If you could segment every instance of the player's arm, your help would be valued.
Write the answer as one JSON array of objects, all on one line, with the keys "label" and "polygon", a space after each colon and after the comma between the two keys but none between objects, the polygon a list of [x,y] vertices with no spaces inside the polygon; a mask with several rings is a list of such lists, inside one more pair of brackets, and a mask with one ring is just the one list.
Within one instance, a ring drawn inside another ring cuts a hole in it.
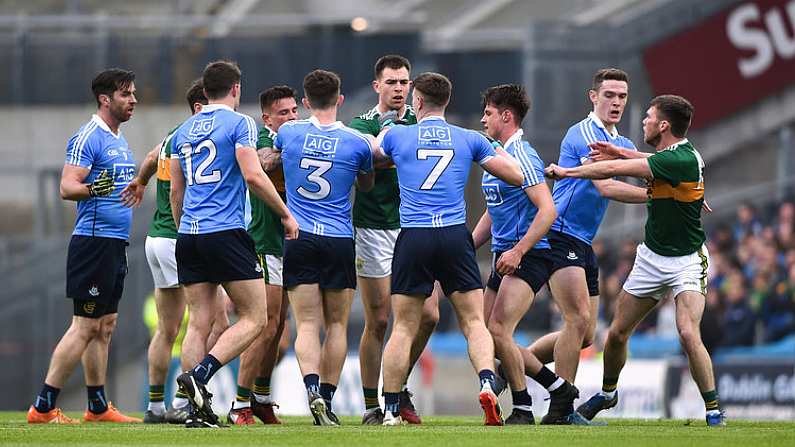
[{"label": "player's arm", "polygon": [[543,238],[548,232],[557,217],[557,210],[550,192],[545,182],[542,182],[524,189],[525,192],[532,203],[537,207],[538,211],[524,236],[519,240],[515,246],[501,255],[496,264],[496,269],[499,274],[504,275],[510,275],[517,269],[523,256]]},{"label": "player's arm", "polygon": [[158,159],[162,145],[162,142],[152,149],[146,156],[142,162],[137,174],[124,189],[120,193],[122,204],[127,207],[138,207],[142,201],[146,186],[153,175],[157,172]]},{"label": "player's arm", "polygon": [[114,178],[110,176],[106,170],[101,172],[92,183],[83,183],[90,172],[89,168],[73,165],[66,163],[63,168],[60,186],[60,192],[62,199],[67,200],[79,201],[98,196],[108,196],[113,192],[114,186]]},{"label": "player's arm", "polygon": [[480,164],[486,171],[512,185],[517,186],[521,186],[524,180],[524,176],[517,162],[502,149],[496,149],[497,155]]},{"label": "player's arm", "polygon": [[374,166],[377,167],[390,164],[391,162],[391,157],[387,155],[383,148],[384,139],[392,127],[386,127],[379,133],[377,137],[373,137],[370,135],[364,135],[370,143]]},{"label": "player's arm", "polygon": [[259,162],[265,172],[270,172],[281,167],[282,163],[281,152],[276,150],[271,147],[265,147],[257,149],[257,153],[259,160]]},{"label": "player's arm", "polygon": [[624,203],[644,203],[648,200],[646,188],[639,187],[628,183],[613,179],[606,179],[602,180],[593,180],[592,182],[601,196],[613,200]]},{"label": "player's arm", "polygon": [[612,143],[604,141],[596,141],[587,145],[590,149],[589,158],[594,161],[602,161],[618,159],[633,159],[646,158],[654,154],[651,153],[641,152],[636,150],[620,147]]},{"label": "player's arm", "polygon": [[623,160],[615,160],[586,164],[579,166],[568,168],[564,168],[553,163],[548,166],[545,170],[545,175],[550,178],[559,179],[570,177],[578,178],[599,179],[608,179],[617,176],[628,176],[647,179],[654,178],[646,158],[639,159]]},{"label": "player's arm", "polygon": [[282,200],[271,181],[260,166],[256,150],[252,147],[240,146],[235,149],[236,159],[241,171],[243,177],[250,191],[266,203],[280,218],[284,226],[286,239],[296,239],[298,236],[298,224]]},{"label": "player's arm", "polygon": [[487,208],[478,222],[472,233],[473,240],[475,249],[478,249],[491,239],[491,234],[492,220]]},{"label": "player's arm", "polygon": [[171,205],[173,219],[178,229],[180,226],[180,222],[183,209],[183,204],[185,188],[185,181],[182,169],[181,164],[178,158],[172,155],[172,158],[169,164],[170,178],[171,176],[169,200]]}]

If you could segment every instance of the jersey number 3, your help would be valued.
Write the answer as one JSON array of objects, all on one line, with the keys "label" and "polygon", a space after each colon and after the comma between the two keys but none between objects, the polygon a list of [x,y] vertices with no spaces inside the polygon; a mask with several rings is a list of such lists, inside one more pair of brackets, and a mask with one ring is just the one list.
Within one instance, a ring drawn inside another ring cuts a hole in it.
[{"label": "jersey number 3", "polygon": [[333,167],[333,163],[330,161],[306,158],[302,158],[300,162],[300,168],[305,169],[314,169],[307,176],[307,181],[317,185],[317,191],[310,191],[302,186],[297,189],[297,192],[304,197],[311,200],[320,200],[325,198],[331,193],[331,183],[321,176]]},{"label": "jersey number 3", "polygon": [[[188,185],[214,183],[221,180],[221,170],[212,170],[210,173],[206,173],[217,156],[217,150],[212,140],[204,140],[198,144],[194,149],[190,143],[186,143],[181,146],[180,151],[185,159],[186,167],[186,180]],[[207,157],[198,165],[194,174],[192,158],[194,154],[200,154],[203,149],[207,149],[208,153]]]},{"label": "jersey number 3", "polygon": [[417,149],[417,156],[418,160],[426,160],[431,157],[437,158],[439,159],[420,187],[421,190],[431,190],[439,178],[449,165],[454,156],[454,149]]}]

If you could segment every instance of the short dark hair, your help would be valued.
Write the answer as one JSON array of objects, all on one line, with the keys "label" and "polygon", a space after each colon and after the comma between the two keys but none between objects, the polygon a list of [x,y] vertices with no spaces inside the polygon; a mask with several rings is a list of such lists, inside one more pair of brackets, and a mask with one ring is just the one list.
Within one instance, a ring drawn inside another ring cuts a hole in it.
[{"label": "short dark hair", "polygon": [[427,72],[421,74],[414,79],[413,83],[415,90],[420,92],[425,101],[429,103],[431,106],[444,107],[448,104],[451,96],[452,88],[451,81],[445,76],[439,73]]},{"label": "short dark hair", "polygon": [[240,83],[242,75],[238,66],[235,62],[224,60],[220,60],[209,63],[205,68],[202,77],[205,93],[209,100],[215,100],[225,97],[230,91],[235,84]]},{"label": "short dark hair", "polygon": [[200,78],[193,81],[186,93],[186,98],[191,114],[195,113],[194,108],[194,103],[200,103],[204,105],[208,105],[208,100],[206,96],[205,96],[203,83],[201,78]]},{"label": "short dark hair", "polygon": [[118,68],[110,68],[98,73],[92,81],[92,91],[98,106],[100,105],[99,96],[106,95],[112,98],[114,92],[118,90],[122,90],[130,86],[135,81],[135,73],[131,71]]},{"label": "short dark hair", "polygon": [[517,125],[519,125],[525,117],[530,107],[530,99],[524,87],[518,84],[503,84],[496,86],[490,87],[482,93],[482,106],[485,110],[486,105],[492,105],[501,111],[508,109],[513,113]]},{"label": "short dark hair", "polygon": [[671,134],[677,137],[685,137],[691,123],[692,117],[694,112],[694,108],[688,100],[680,96],[674,95],[661,95],[651,99],[650,106],[655,108],[658,114],[658,118],[664,119],[670,123],[671,129]]},{"label": "short dark hair", "polygon": [[408,59],[399,55],[390,54],[380,57],[376,62],[374,69],[374,73],[375,79],[379,79],[381,76],[385,68],[398,69],[405,67],[410,73],[411,69],[411,65]]},{"label": "short dark hair", "polygon": [[341,82],[339,76],[335,73],[326,70],[316,69],[306,75],[303,81],[303,87],[305,96],[312,107],[318,109],[326,109],[336,104],[340,91]]},{"label": "short dark hair", "polygon": [[604,81],[609,80],[623,81],[629,84],[629,78],[628,74],[624,71],[620,69],[616,68],[604,68],[599,70],[594,74],[591,89],[595,91],[598,91]]},{"label": "short dark hair", "polygon": [[291,87],[284,85],[279,85],[268,88],[259,94],[259,101],[261,110],[271,107],[276,101],[287,98],[296,98],[296,91]]}]

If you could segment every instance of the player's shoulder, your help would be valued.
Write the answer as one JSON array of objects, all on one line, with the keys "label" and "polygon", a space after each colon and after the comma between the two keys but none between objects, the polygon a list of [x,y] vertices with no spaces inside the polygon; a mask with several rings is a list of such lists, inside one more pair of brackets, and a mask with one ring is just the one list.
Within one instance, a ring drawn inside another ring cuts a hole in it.
[{"label": "player's shoulder", "polygon": [[587,137],[593,131],[592,127],[594,124],[593,119],[589,116],[586,117],[572,124],[568,129],[564,137],[564,141],[571,142],[583,142]]},{"label": "player's shoulder", "polygon": [[352,140],[365,143],[369,148],[370,144],[370,141],[365,134],[354,128],[352,128],[343,124],[339,129],[342,132],[347,135],[349,135]]},{"label": "player's shoulder", "polygon": [[353,120],[366,121],[370,121],[377,120],[380,115],[380,113],[377,108],[376,106],[353,118]]}]

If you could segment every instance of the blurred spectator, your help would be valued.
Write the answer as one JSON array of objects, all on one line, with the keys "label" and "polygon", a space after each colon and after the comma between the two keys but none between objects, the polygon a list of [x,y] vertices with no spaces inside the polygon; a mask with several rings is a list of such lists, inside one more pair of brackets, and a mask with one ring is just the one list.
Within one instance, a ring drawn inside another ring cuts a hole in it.
[{"label": "blurred spectator", "polygon": [[726,298],[726,307],[723,318],[723,337],[720,344],[723,347],[750,346],[754,344],[756,317],[749,303],[745,278],[740,271],[735,270],[728,274],[722,288],[723,293]]},{"label": "blurred spectator", "polygon": [[740,241],[749,236],[758,235],[762,229],[762,224],[757,216],[756,209],[749,203],[742,203],[737,209],[737,220],[734,226],[734,237],[735,241]]},{"label": "blurred spectator", "polygon": [[705,308],[700,327],[703,342],[708,352],[712,353],[715,348],[719,345],[723,337],[723,333],[724,329],[722,325],[719,293],[717,288],[708,288],[707,291]]},{"label": "blurred spectator", "polygon": [[777,341],[791,334],[795,333],[795,265],[789,269],[787,277],[776,283],[771,289],[764,299],[761,306],[761,316],[764,324],[765,332],[765,343]]}]

